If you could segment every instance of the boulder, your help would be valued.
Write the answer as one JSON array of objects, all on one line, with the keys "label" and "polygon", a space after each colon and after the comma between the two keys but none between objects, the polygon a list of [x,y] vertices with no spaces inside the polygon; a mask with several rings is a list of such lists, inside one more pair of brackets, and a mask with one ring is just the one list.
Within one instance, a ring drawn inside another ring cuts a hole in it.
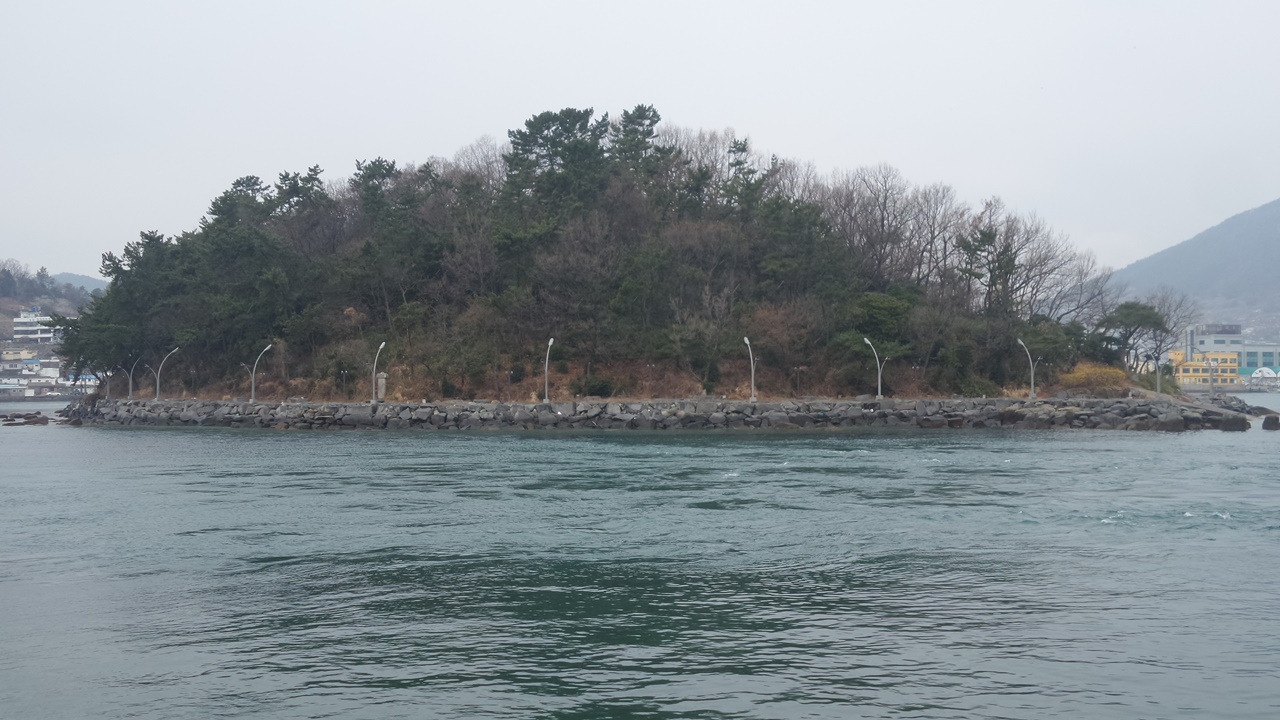
[{"label": "boulder", "polygon": [[1262,429],[1267,430],[1280,430],[1280,415],[1271,414],[1264,417],[1262,424]]},{"label": "boulder", "polygon": [[780,411],[774,411],[766,413],[763,417],[761,425],[773,428],[781,428],[794,427],[790,420],[789,416],[786,412]]},{"label": "boulder", "polygon": [[1250,425],[1246,417],[1242,414],[1232,413],[1223,417],[1219,425],[1219,429],[1223,431],[1244,431],[1248,429]]}]

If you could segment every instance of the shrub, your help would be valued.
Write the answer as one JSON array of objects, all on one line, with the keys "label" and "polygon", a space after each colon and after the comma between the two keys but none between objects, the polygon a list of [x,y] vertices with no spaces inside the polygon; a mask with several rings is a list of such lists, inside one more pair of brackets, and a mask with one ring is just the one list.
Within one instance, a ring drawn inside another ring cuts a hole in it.
[{"label": "shrub", "polygon": [[[1167,374],[1160,380],[1160,389],[1163,393],[1170,394],[1181,394],[1180,386],[1174,378]],[[1148,373],[1137,376],[1135,379],[1138,385],[1148,390],[1156,391],[1156,379],[1154,373]]]},{"label": "shrub", "polygon": [[979,397],[999,397],[1003,394],[1001,388],[989,379],[977,376],[966,376],[956,381],[955,387],[962,396],[974,398]]},{"label": "shrub", "polygon": [[598,376],[579,378],[572,380],[570,384],[571,391],[576,395],[606,397],[611,397],[614,391],[612,382],[606,378]]},{"label": "shrub", "polygon": [[1059,375],[1057,384],[1062,388],[1077,390],[1111,390],[1123,388],[1128,384],[1128,378],[1125,372],[1119,368],[1109,367],[1087,362],[1081,362],[1073,371]]},{"label": "shrub", "polygon": [[525,377],[526,371],[523,363],[514,363],[509,370],[509,379],[510,383],[515,384],[521,382]]}]

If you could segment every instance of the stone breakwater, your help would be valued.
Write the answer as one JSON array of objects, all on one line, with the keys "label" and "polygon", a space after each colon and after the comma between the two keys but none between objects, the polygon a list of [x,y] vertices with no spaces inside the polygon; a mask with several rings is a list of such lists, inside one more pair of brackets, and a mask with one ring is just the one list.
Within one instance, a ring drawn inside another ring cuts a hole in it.
[{"label": "stone breakwater", "polygon": [[0,426],[7,427],[41,425],[48,425],[51,419],[38,411],[34,413],[18,413],[6,414],[0,413]]},{"label": "stone breakwater", "polygon": [[308,430],[347,430],[370,428],[418,430],[541,429],[623,429],[682,430],[871,427],[1067,429],[1071,428],[1176,431],[1208,429],[1245,430],[1250,426],[1246,415],[1230,411],[1166,400],[1077,398],[1027,400],[1005,399],[750,402],[715,400],[590,401],[517,404],[473,401],[413,404],[272,403],[229,401],[99,401],[94,404],[73,404],[60,413],[69,424],[250,427]]}]

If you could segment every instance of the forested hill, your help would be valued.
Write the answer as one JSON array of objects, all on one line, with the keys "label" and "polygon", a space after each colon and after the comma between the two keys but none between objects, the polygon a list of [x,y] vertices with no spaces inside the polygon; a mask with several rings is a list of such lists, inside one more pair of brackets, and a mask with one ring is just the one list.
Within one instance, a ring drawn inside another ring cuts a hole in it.
[{"label": "forested hill", "polygon": [[319,167],[281,174],[274,183],[243,177],[217,198],[192,230],[173,238],[146,231],[119,254],[104,254],[101,272],[112,284],[78,321],[70,321],[63,350],[80,366],[107,374],[141,356],[153,365],[176,345],[171,383],[236,389],[247,377],[240,365],[274,342],[266,367],[295,394],[323,395],[365,377],[380,342],[393,394],[417,398],[456,394],[502,397],[540,374],[549,337],[556,395],[634,391],[642,373],[671,372],[693,379],[709,392],[738,392],[748,370],[744,336],[751,338],[762,394],[861,392],[875,389],[876,370],[868,338],[891,363],[885,368],[886,392],[905,381],[938,392],[996,393],[1005,383],[1025,384],[1027,359],[1015,341],[1022,337],[1052,372],[1085,357],[1115,360],[1121,350],[1104,331],[1115,300],[1106,273],[1035,216],[1013,213],[997,199],[967,205],[946,185],[915,186],[887,165],[817,176],[809,165],[763,157],[733,132],[700,132],[665,126],[654,108],[642,105],[614,117],[576,108],[540,113],[509,134],[509,145],[480,142],[448,158],[409,166],[381,158],[358,162],[350,179],[327,184]]},{"label": "forested hill", "polygon": [[13,332],[12,319],[21,311],[37,306],[47,312],[73,315],[90,300],[90,291],[81,284],[69,282],[62,274],[50,275],[46,268],[41,267],[33,274],[25,264],[13,258],[0,259],[0,338],[10,338]]},{"label": "forested hill", "polygon": [[1176,245],[1138,261],[1116,272],[1115,278],[1140,293],[1162,286],[1178,287],[1209,302],[1219,298],[1231,300],[1258,300],[1266,296],[1259,291],[1274,286],[1280,273],[1280,199],[1232,217]]}]

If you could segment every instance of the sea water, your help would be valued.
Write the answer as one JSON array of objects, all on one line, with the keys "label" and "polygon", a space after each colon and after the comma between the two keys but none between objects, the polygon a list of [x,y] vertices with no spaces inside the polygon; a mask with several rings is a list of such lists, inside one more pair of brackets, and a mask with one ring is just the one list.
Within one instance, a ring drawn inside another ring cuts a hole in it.
[{"label": "sea water", "polygon": [[294,432],[200,428],[47,427],[0,428],[0,716],[18,718],[969,718],[1276,718],[1280,707],[1280,433],[1129,433],[1117,431],[597,432]]}]

